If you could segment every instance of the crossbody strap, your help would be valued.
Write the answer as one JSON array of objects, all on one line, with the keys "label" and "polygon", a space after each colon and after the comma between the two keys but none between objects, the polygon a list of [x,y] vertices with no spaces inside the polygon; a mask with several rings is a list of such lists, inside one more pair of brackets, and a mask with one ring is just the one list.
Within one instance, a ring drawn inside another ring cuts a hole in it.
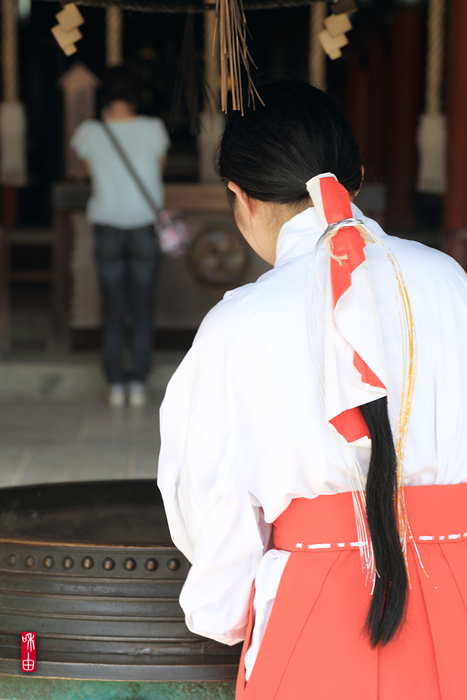
[{"label": "crossbody strap", "polygon": [[137,185],[141,193],[156,216],[156,221],[159,222],[160,218],[160,210],[157,206],[148,190],[138,174],[111,128],[105,121],[102,121],[102,125],[114,147],[128,171]]}]

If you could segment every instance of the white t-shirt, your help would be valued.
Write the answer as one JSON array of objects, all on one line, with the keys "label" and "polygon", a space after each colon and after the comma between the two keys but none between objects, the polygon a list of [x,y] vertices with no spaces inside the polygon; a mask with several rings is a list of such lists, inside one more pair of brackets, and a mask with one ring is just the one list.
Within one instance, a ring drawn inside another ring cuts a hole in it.
[{"label": "white t-shirt", "polygon": [[[102,124],[96,120],[86,120],[79,125],[72,138],[71,144],[78,156],[89,163],[92,186],[92,194],[87,206],[87,216],[90,221],[97,224],[108,225],[123,229],[139,228],[151,224],[154,220],[154,214],[109,138]],[[164,124],[160,118],[137,116],[124,121],[111,121],[107,122],[142,181],[158,206],[162,208],[164,201],[163,180],[159,162],[164,156],[170,146],[170,139]]]}]

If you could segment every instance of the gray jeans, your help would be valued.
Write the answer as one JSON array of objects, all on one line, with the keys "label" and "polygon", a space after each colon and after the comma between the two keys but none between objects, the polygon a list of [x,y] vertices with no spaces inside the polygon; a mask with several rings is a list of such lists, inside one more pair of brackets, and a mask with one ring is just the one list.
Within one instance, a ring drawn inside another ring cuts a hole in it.
[{"label": "gray jeans", "polygon": [[151,367],[153,339],[155,286],[158,266],[158,253],[153,225],[133,230],[95,225],[95,254],[101,291],[103,320],[103,360],[106,377],[110,383],[122,383],[126,378],[123,365],[124,343],[124,326],[126,311],[130,311],[132,322],[132,370],[129,377],[138,381],[144,381]]}]

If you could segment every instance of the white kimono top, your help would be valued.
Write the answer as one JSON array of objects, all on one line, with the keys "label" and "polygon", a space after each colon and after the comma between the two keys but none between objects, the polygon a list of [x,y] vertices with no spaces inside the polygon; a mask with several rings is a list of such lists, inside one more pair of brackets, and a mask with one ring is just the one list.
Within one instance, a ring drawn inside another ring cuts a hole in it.
[{"label": "white kimono top", "polygon": [[[192,347],[171,380],[161,409],[161,448],[158,478],[174,543],[192,563],[180,600],[189,629],[198,634],[232,645],[244,639],[252,584],[256,579],[254,636],[245,662],[247,679],[254,663],[288,554],[269,548],[271,524],[293,500],[350,491],[350,487],[340,451],[325,417],[310,354],[308,282],[311,254],[323,230],[312,207],[289,220],[279,233],[275,266],[255,282],[229,292],[205,317]],[[352,204],[354,215],[382,237],[398,259],[411,302],[418,346],[418,368],[404,464],[405,485],[452,484],[467,482],[467,276],[461,267],[449,256],[415,242],[385,235],[377,223],[367,218]],[[403,358],[400,321],[393,270],[377,245],[367,245],[365,251],[370,267],[381,320],[388,372],[388,408],[391,425],[395,426],[400,406]],[[353,448],[366,476],[369,462],[370,448]],[[318,258],[318,272],[324,271],[328,255],[323,245]]]}]

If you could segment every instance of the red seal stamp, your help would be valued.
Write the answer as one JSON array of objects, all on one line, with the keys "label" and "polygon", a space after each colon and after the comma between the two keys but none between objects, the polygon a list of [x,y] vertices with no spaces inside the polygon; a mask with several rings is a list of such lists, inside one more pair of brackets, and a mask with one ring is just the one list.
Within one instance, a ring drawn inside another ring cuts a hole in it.
[{"label": "red seal stamp", "polygon": [[36,632],[23,632],[21,635],[21,670],[24,672],[34,672],[36,669]]}]

